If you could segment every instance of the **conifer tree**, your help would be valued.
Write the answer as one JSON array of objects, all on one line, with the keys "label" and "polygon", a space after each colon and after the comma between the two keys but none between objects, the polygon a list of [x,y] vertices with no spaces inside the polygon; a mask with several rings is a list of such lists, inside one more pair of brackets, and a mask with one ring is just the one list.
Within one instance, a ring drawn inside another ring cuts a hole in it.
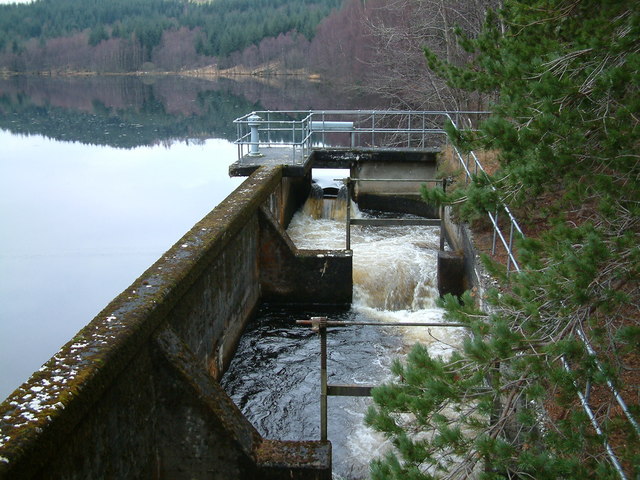
[{"label": "conifer tree", "polygon": [[[459,40],[475,57],[469,66],[450,65],[426,50],[427,64],[453,86],[496,95],[491,115],[474,134],[450,128],[450,137],[460,148],[497,150],[500,166],[496,174],[476,176],[470,186],[450,192],[425,191],[428,200],[463,205],[459,213],[467,218],[499,207],[501,201],[515,209],[526,227],[545,226],[543,234],[520,241],[517,250],[521,273],[501,276],[501,287],[487,293],[488,309],[478,310],[471,295],[442,299],[447,318],[467,324],[469,333],[462,350],[445,359],[432,356],[426,347],[416,346],[406,362],[394,365],[397,381],[374,390],[374,402],[366,422],[392,439],[396,451],[372,464],[373,479],[484,478],[527,478],[536,479],[621,478],[603,444],[608,442],[628,479],[640,477],[640,442],[638,436],[637,354],[640,346],[640,154],[640,11],[634,1],[558,0],[504,1],[502,9],[489,15],[481,36]],[[586,399],[603,431],[598,435],[576,396],[589,385],[594,393]],[[619,390],[629,408],[626,416],[609,391],[608,381]],[[500,276],[501,265],[492,264],[492,271]]]}]

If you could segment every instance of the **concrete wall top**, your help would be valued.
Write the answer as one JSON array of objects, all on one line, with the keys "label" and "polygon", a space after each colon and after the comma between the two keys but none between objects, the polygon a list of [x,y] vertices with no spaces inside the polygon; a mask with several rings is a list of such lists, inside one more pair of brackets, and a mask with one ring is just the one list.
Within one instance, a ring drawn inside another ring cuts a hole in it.
[{"label": "concrete wall top", "polygon": [[12,393],[0,406],[0,478],[8,478],[14,462],[39,461],[38,452],[43,456],[51,447],[64,443],[69,432],[103,395],[121,371],[125,369],[140,348],[166,319],[168,313],[207,267],[212,258],[219,254],[267,200],[280,183],[282,177],[281,168],[262,168],[243,183],[217,207],[199,222],[129,287],[117,297],[25,383]]}]

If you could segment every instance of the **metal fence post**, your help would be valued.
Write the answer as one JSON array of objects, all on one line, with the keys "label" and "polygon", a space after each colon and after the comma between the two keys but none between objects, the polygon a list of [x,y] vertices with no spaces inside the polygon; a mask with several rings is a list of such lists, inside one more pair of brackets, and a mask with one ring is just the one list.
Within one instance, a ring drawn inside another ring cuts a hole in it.
[{"label": "metal fence post", "polygon": [[[445,209],[444,205],[441,205],[439,215],[440,213],[440,251],[444,251],[445,243],[445,228],[444,224],[445,220]],[[446,193],[447,179],[443,177],[442,184],[443,192]]]},{"label": "metal fence post", "polygon": [[347,196],[346,215],[346,250],[350,250],[350,244],[351,240],[350,237],[351,215],[351,203],[352,183],[351,178],[348,177],[346,180]]},{"label": "metal fence post", "polygon": [[328,437],[327,430],[327,317],[313,317],[311,318],[313,329],[320,333],[321,352],[321,382],[320,405],[321,425],[320,423],[321,437],[321,441],[327,441]]}]

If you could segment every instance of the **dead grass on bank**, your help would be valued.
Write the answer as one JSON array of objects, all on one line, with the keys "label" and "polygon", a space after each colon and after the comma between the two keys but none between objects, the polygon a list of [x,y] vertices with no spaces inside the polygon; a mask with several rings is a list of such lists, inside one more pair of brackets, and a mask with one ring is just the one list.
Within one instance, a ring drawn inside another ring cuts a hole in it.
[{"label": "dead grass on bank", "polygon": [[[465,182],[465,173],[464,168],[460,165],[460,161],[452,145],[447,143],[441,151],[438,161],[438,173],[442,178],[449,177],[455,182]],[[498,161],[499,152],[491,150],[492,151],[484,151],[474,152],[475,155],[485,172],[489,175],[495,174],[499,168],[499,159]],[[463,160],[472,174],[480,173],[480,169],[476,168],[475,161],[472,155],[461,154]]]},{"label": "dead grass on bank", "polygon": [[[474,244],[478,252],[487,254],[496,261],[506,266],[508,254],[497,239],[496,246],[494,250],[493,227],[487,216],[485,216],[469,223],[473,236]],[[465,187],[469,182],[465,171],[455,150],[451,144],[447,143],[441,151],[438,158],[437,177],[449,179],[447,190]],[[482,151],[474,153],[483,169],[478,168],[472,155],[461,154],[462,158],[470,173],[475,174],[479,173],[483,170],[489,175],[495,174],[499,169],[499,151]],[[502,233],[507,239],[509,234],[508,226],[505,228],[501,226]]]},{"label": "dead grass on bank", "polygon": [[[597,342],[598,357],[616,370],[618,392],[629,406],[637,406],[640,400],[640,352],[630,351],[615,336],[615,332],[625,326],[638,326],[640,319],[639,283],[637,279],[628,282],[620,289],[632,300],[627,304],[619,306],[615,312],[604,313],[596,309],[586,320],[585,334],[592,339],[600,338],[603,334],[609,338]],[[619,426],[607,432],[608,441],[615,452],[623,457],[630,458],[637,443],[629,423],[609,387],[603,384],[592,385],[588,403],[600,423]],[[526,237],[538,238],[549,229],[549,220],[544,212],[562,197],[564,191],[560,188],[535,197],[523,207],[513,212]],[[498,239],[494,251],[494,231],[491,222],[486,217],[470,222],[474,245],[477,251],[486,254],[495,261],[505,266],[507,262],[507,252]],[[440,178],[452,179],[451,188],[466,185],[467,181],[465,170],[451,145],[446,145],[439,156],[437,173]],[[559,407],[552,391],[544,406],[552,422],[561,421],[574,411],[583,410],[576,396],[576,403],[568,407]],[[569,224],[578,225],[591,220],[596,207],[593,202],[586,202],[577,209],[565,212]],[[476,152],[477,157],[485,172],[492,176],[499,170],[498,151]],[[503,219],[498,223],[503,236],[508,239],[510,224]],[[471,173],[475,173],[474,159],[463,154],[463,159]],[[631,475],[635,466],[623,460],[623,470]],[[518,257],[517,247],[514,247],[516,260]]]}]

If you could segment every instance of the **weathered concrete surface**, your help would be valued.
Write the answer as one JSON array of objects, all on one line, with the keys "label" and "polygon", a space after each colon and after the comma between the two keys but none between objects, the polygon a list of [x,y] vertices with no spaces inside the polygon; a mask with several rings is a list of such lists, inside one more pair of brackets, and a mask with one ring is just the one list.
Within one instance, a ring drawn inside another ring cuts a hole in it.
[{"label": "weathered concrete surface", "polygon": [[359,163],[378,162],[397,164],[404,161],[413,162],[422,162],[435,163],[436,159],[436,155],[440,150],[440,148],[387,148],[383,149],[377,148],[346,148],[332,148],[314,149],[311,155],[312,164],[314,168],[351,168]]},{"label": "weathered concrete surface", "polygon": [[[353,196],[360,208],[419,215],[428,218],[439,218],[437,208],[424,202],[420,194],[420,187],[427,179],[435,179],[438,148],[427,149],[391,148],[387,149],[343,148],[314,149],[311,157],[313,168],[349,168],[351,179],[357,179],[353,191]],[[391,181],[379,181],[387,179]]]},{"label": "weathered concrete surface", "polygon": [[[31,378],[0,405],[0,479],[41,478],[70,479],[105,478],[210,478],[214,479],[293,478],[330,478],[330,448],[319,442],[306,442],[299,458],[280,455],[280,463],[264,458],[264,440],[236,409],[216,381],[224,371],[246,322],[261,300],[260,254],[262,247],[261,217],[265,208],[277,221],[286,221],[294,209],[290,204],[304,188],[298,181],[283,181],[281,168],[260,168],[100,313]],[[271,441],[268,452],[291,451],[291,444]]]},{"label": "weathered concrete surface", "polygon": [[[317,442],[293,442],[264,440],[258,451],[258,462],[261,467],[261,479],[266,480],[323,480],[327,479],[324,466],[325,458],[331,458],[331,442],[322,442],[319,448]],[[287,468],[293,458],[299,459],[300,465],[296,471],[292,471],[287,475],[283,475],[283,468]]]},{"label": "weathered concrete surface", "polygon": [[436,164],[435,159],[431,161],[403,161],[389,162],[379,161],[361,162],[352,168],[352,178],[358,179],[355,191],[356,196],[370,194],[397,196],[419,197],[421,185],[436,177]]},{"label": "weathered concrete surface", "polygon": [[270,213],[264,209],[260,218],[262,237],[260,256],[260,272],[263,300],[270,303],[327,305],[334,306],[349,306],[352,300],[352,252],[340,250],[298,250],[280,224],[275,221]]},{"label": "weathered concrete surface", "polygon": [[451,207],[445,207],[443,217],[444,234],[447,242],[451,247],[455,251],[462,255],[463,259],[463,268],[462,275],[463,289],[467,290],[482,284],[481,273],[482,268],[478,261],[477,255],[470,230],[465,224],[455,222],[452,217],[451,211]]},{"label": "weathered concrete surface", "polygon": [[440,295],[443,296],[447,294],[451,294],[456,296],[460,296],[465,292],[464,257],[461,252],[451,251],[438,251],[437,267],[438,289]]},{"label": "weathered concrete surface", "polygon": [[247,155],[230,165],[229,170],[230,177],[247,176],[252,174],[262,166],[282,166],[283,170],[283,176],[288,177],[303,177],[309,174],[311,167],[310,157],[302,157],[302,149],[298,147],[294,150],[291,146],[275,147],[261,148],[259,156],[254,157]]},{"label": "weathered concrete surface", "polygon": [[160,367],[161,373],[154,384],[157,403],[154,409],[155,417],[162,419],[157,425],[156,440],[156,474],[158,478],[177,479],[206,478],[258,478],[259,468],[254,459],[255,453],[262,440],[255,428],[247,421],[216,381],[201,368],[190,350],[168,326],[155,336],[156,346],[154,360]]},{"label": "weathered concrete surface", "polygon": [[414,214],[432,218],[438,218],[438,210],[423,201],[420,193],[421,185],[426,184],[433,186],[433,182],[427,183],[426,180],[435,179],[436,159],[426,155],[421,161],[411,161],[402,156],[394,162],[380,161],[357,162],[351,169],[351,178],[357,179],[354,188],[354,197],[361,208],[365,208]]}]

